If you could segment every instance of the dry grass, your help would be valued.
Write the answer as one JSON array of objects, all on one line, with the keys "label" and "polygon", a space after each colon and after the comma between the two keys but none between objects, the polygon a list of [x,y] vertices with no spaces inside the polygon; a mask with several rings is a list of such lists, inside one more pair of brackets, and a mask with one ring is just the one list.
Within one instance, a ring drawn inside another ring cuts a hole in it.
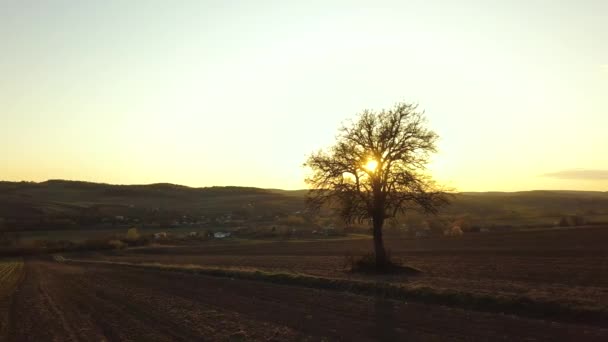
[{"label": "dry grass", "polygon": [[0,340],[5,338],[9,324],[9,318],[10,296],[18,285],[23,273],[24,264],[22,259],[1,259],[0,262]]},{"label": "dry grass", "polygon": [[23,270],[23,259],[5,259],[0,261],[0,299],[10,295],[15,288],[20,278],[21,274]]}]

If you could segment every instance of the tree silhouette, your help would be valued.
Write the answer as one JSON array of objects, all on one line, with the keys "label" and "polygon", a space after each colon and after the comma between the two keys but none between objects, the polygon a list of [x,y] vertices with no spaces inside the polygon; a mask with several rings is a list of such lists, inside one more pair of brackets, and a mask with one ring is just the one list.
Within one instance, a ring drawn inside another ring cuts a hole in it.
[{"label": "tree silhouette", "polygon": [[424,113],[417,110],[417,104],[399,103],[390,109],[377,112],[366,110],[359,114],[357,118],[340,128],[335,145],[326,150],[322,150],[309,156],[304,165],[312,169],[312,174],[305,180],[309,185],[308,204],[312,210],[318,210],[324,205],[338,207],[341,217],[346,222],[372,220],[375,261],[377,269],[386,269],[390,264],[384,247],[382,230],[385,221],[409,210],[421,210],[427,213],[437,213],[440,206],[448,203],[448,197],[425,172],[430,154],[436,152],[437,134],[427,128]]}]

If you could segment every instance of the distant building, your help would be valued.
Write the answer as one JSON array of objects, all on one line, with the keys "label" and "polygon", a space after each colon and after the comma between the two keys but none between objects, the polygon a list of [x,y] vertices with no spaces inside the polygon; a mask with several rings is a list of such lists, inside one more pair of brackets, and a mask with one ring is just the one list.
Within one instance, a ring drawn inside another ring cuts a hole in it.
[{"label": "distant building", "polygon": [[223,239],[221,238],[226,238],[231,236],[231,233],[229,232],[217,232],[213,234],[214,238]]},{"label": "distant building", "polygon": [[165,232],[158,232],[160,233],[155,233],[154,236],[155,239],[162,239],[167,238],[167,233]]}]

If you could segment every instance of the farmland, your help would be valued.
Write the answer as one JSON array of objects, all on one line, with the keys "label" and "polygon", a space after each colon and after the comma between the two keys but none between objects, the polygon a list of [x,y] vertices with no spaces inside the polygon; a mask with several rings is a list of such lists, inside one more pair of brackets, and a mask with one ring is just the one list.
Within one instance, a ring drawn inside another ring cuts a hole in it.
[{"label": "farmland", "polygon": [[[470,234],[459,237],[409,239],[387,236],[387,245],[394,259],[423,271],[421,275],[396,275],[388,276],[353,274],[347,270],[350,257],[363,255],[371,249],[371,240],[360,237],[312,241],[263,241],[247,240],[203,241],[194,245],[140,247],[123,250],[73,253],[55,257],[41,256],[20,260],[8,259],[2,263],[2,339],[10,341],[65,340],[122,340],[143,339],[152,341],[227,340],[486,340],[606,340],[608,336],[604,318],[608,304],[608,227],[595,227],[519,232]],[[355,291],[348,282],[362,283],[369,287],[389,285],[404,291],[403,296]],[[575,315],[561,316],[549,311],[527,312],[528,308],[553,308],[555,302]],[[488,305],[476,307],[459,298],[495,300]],[[272,275],[294,275],[294,281],[274,281]],[[522,302],[534,305],[515,310],[508,304]],[[200,268],[225,272],[193,272]],[[306,279],[314,279],[316,285],[305,284]],[[423,289],[425,297],[414,295]]]},{"label": "farmland", "polygon": [[71,1],[0,1],[0,76],[0,192],[0,342],[166,341],[608,341],[608,95],[608,19],[608,0],[602,1],[359,1]]},{"label": "farmland", "polygon": [[[387,245],[396,260],[424,271],[423,275],[414,277],[398,276],[386,276],[381,279],[408,287],[428,287],[440,290],[451,290],[517,298],[524,297],[534,300],[557,301],[587,308],[608,308],[608,252],[605,247],[608,242],[608,228],[590,228],[485,234],[474,234],[462,237],[429,239],[387,239]],[[371,247],[371,241],[359,239],[320,242],[286,242],[230,243],[180,247],[146,248],[92,255],[88,258],[137,263],[188,264],[226,268],[307,274],[321,277],[367,279],[363,276],[347,272],[349,257],[365,254]]]},{"label": "farmland", "polygon": [[[10,279],[21,279],[18,290],[5,294],[5,336],[7,340],[40,339],[36,332],[48,334],[58,340],[94,339],[127,340],[136,336],[150,340],[194,340],[201,337],[210,339],[282,340],[287,339],[316,340],[320,337],[350,340],[354,339],[403,338],[431,340],[452,339],[536,339],[569,340],[583,337],[587,340],[604,340],[608,333],[601,320],[563,320],[546,312],[548,319],[533,317],[527,313],[505,315],[495,310],[472,310],[461,305],[436,305],[440,303],[356,294],[350,291],[281,284],[262,280],[179,272],[197,267],[244,272],[258,271],[371,283],[379,280],[406,290],[425,289],[434,293],[452,292],[517,301],[522,298],[535,303],[557,303],[582,312],[605,312],[608,305],[608,252],[604,247],[608,241],[608,228],[589,228],[479,234],[450,238],[405,239],[387,237],[387,244],[395,259],[421,270],[423,274],[383,276],[353,274],[347,271],[350,256],[359,256],[369,251],[371,241],[367,239],[345,239],[318,241],[233,241],[207,242],[186,246],[154,246],[115,251],[71,254],[65,258],[86,262],[56,262],[51,257],[27,259],[22,273],[22,263],[11,261],[2,264]],[[177,265],[177,273],[154,265]],[[153,265],[136,268],[118,264],[124,263]]]},{"label": "farmland", "polygon": [[154,269],[134,269],[110,265],[83,265],[59,263],[51,261],[30,260],[26,264],[26,276],[17,292],[13,293],[11,310],[12,320],[5,339],[11,341],[68,340],[125,340],[140,339],[152,341],[225,340],[391,340],[521,340],[525,338],[540,340],[571,340],[577,338],[600,341],[608,336],[608,331],[602,328],[542,321],[505,315],[468,311],[458,309],[336,292],[242,280],[236,281],[230,279],[161,271]]},{"label": "farmland", "polygon": [[19,259],[8,259],[4,260],[0,260],[0,337],[5,336],[9,328],[9,317],[12,298],[12,295],[16,288],[23,274],[23,261]]}]

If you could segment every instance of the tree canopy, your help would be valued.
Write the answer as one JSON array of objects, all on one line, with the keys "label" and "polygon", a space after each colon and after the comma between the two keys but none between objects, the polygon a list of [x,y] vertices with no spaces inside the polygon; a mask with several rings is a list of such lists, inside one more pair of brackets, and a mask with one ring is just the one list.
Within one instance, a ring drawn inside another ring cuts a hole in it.
[{"label": "tree canopy", "polygon": [[447,194],[440,189],[428,174],[426,169],[431,154],[437,152],[436,143],[439,135],[426,127],[427,123],[423,112],[414,104],[398,103],[393,108],[377,112],[368,110],[362,111],[357,117],[340,128],[335,145],[310,155],[304,165],[311,169],[312,173],[306,180],[311,189],[308,198],[308,204],[313,209],[318,209],[325,204],[337,206],[343,219],[347,222],[373,220],[376,261],[379,267],[386,263],[382,237],[382,228],[385,220],[405,213],[408,209],[421,210],[427,213],[436,213],[440,207],[448,202]]}]

